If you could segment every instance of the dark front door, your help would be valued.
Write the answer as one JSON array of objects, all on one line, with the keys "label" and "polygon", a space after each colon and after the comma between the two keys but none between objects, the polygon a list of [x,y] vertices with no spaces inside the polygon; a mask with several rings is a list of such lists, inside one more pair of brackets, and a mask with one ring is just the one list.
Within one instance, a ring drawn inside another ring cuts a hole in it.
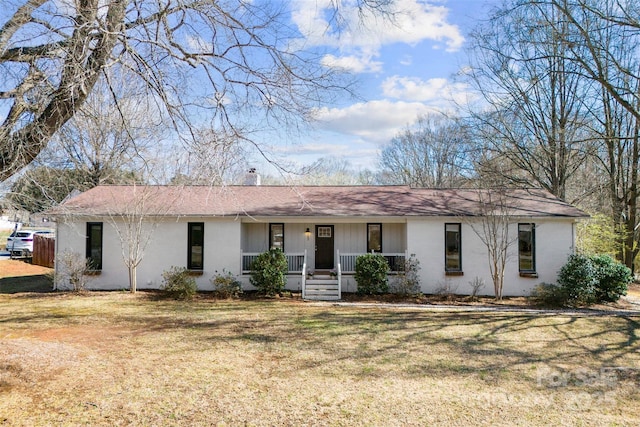
[{"label": "dark front door", "polygon": [[316,225],[315,242],[315,269],[334,269],[334,229],[333,225]]}]

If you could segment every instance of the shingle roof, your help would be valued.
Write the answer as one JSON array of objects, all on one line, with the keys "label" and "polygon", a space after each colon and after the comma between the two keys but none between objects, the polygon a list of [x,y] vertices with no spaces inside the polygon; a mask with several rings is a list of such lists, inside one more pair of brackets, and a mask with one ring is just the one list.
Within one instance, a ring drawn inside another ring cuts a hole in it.
[{"label": "shingle roof", "polygon": [[197,186],[99,186],[72,198],[50,211],[51,215],[118,215],[143,212],[150,215],[177,216],[282,216],[290,217],[307,216],[323,217],[406,216],[474,216],[483,213],[481,200],[503,200],[513,216],[532,217],[587,217],[584,212],[540,189],[481,190],[465,189],[421,189],[404,186],[305,186],[299,187],[277,186],[231,186],[219,187]]}]

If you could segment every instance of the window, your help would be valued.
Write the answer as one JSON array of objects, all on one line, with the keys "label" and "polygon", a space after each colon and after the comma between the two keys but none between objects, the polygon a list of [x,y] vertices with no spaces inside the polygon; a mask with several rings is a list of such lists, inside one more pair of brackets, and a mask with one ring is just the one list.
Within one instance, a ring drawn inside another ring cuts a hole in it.
[{"label": "window", "polygon": [[462,271],[461,258],[461,223],[445,223],[445,271],[459,272]]},{"label": "window", "polygon": [[518,250],[519,270],[520,272],[529,273],[535,272],[535,224],[531,223],[525,223],[523,224],[518,224]]},{"label": "window", "polygon": [[331,238],[332,236],[332,227],[330,226],[318,226],[317,229],[317,237],[324,238]]},{"label": "window", "polygon": [[102,270],[103,223],[99,222],[87,222],[86,245],[86,257],[89,262],[90,269],[95,270]]},{"label": "window", "polygon": [[204,223],[188,223],[188,255],[187,268],[190,270],[203,270],[203,257],[204,235]]},{"label": "window", "polygon": [[382,253],[382,224],[377,223],[371,223],[367,225],[367,252],[369,253],[373,252],[378,253]]},{"label": "window", "polygon": [[284,224],[280,223],[271,223],[269,226],[269,242],[270,240],[269,247],[271,249],[279,249],[284,252]]}]

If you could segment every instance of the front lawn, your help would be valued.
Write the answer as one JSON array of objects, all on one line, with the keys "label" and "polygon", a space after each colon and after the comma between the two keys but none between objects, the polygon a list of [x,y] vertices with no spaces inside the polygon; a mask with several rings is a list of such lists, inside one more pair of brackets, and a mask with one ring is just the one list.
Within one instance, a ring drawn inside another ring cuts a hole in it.
[{"label": "front lawn", "polygon": [[293,300],[218,301],[202,296],[192,303],[158,300],[153,293],[95,292],[82,295],[66,293],[0,295],[0,425],[518,425],[640,425],[640,386],[639,316],[537,315],[518,313],[435,312],[416,309],[359,308],[312,304]]},{"label": "front lawn", "polygon": [[32,292],[50,292],[52,289],[52,279],[53,269],[45,267],[34,265],[24,260],[0,260],[0,294],[7,293]]}]

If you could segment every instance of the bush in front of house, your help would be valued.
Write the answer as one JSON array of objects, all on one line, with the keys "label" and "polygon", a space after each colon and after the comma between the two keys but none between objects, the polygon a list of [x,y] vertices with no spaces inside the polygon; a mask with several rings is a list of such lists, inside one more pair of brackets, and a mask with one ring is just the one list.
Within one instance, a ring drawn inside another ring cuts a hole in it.
[{"label": "bush in front of house", "polygon": [[196,279],[189,275],[189,271],[184,267],[178,267],[172,266],[169,270],[163,271],[162,276],[163,280],[161,289],[167,297],[173,298],[179,300],[188,300],[193,299],[197,291]]},{"label": "bush in front of house", "polygon": [[546,307],[561,307],[567,304],[567,298],[563,288],[555,284],[540,283],[531,291],[530,300],[534,305]]},{"label": "bush in front of house", "polygon": [[405,260],[392,283],[391,290],[394,293],[402,295],[415,295],[419,294],[421,289],[419,271],[421,269],[419,260],[416,258],[415,254],[411,254],[409,258]]},{"label": "bush in front of house", "polygon": [[471,291],[470,296],[472,300],[477,300],[479,295],[482,290],[486,285],[484,279],[478,276],[477,276],[472,279],[472,280],[468,282],[471,289]]},{"label": "bush in front of house", "polygon": [[251,270],[250,283],[257,288],[259,293],[268,296],[274,296],[281,293],[284,289],[286,284],[286,275],[288,271],[288,265],[286,257],[280,249],[276,248],[262,253],[254,260],[251,266]]},{"label": "bush in front of house", "polygon": [[590,257],[596,269],[598,280],[595,291],[595,299],[599,302],[614,302],[627,293],[627,289],[633,278],[631,270],[626,266],[614,260],[609,255],[599,255]]},{"label": "bush in front of house", "polygon": [[367,254],[356,257],[355,272],[354,278],[357,284],[357,294],[374,294],[385,293],[389,291],[388,280],[389,265],[385,257],[379,254]]},{"label": "bush in front of house", "polygon": [[596,273],[596,269],[589,256],[581,254],[572,254],[569,258],[566,264],[561,268],[558,278],[558,284],[564,294],[565,304],[577,306],[582,305],[587,305],[595,303],[595,291],[598,280]]},{"label": "bush in front of house", "polygon": [[89,274],[91,270],[90,262],[83,256],[77,253],[66,250],[57,256],[56,261],[56,269],[53,278],[54,283],[58,289],[68,289],[77,292],[84,291],[91,277]]},{"label": "bush in front of house", "polygon": [[532,294],[533,301],[542,305],[553,306],[581,306],[604,302],[616,302],[622,295],[626,295],[628,285],[632,279],[632,274],[630,269],[624,265],[614,260],[609,255],[590,255],[577,254],[570,256],[566,264],[561,268],[558,278],[558,285],[542,284],[535,288]]},{"label": "bush in front of house", "polygon": [[241,282],[230,272],[223,270],[221,274],[216,271],[216,273],[211,280],[211,282],[214,287],[214,293],[221,298],[233,298],[237,297],[243,293]]}]

